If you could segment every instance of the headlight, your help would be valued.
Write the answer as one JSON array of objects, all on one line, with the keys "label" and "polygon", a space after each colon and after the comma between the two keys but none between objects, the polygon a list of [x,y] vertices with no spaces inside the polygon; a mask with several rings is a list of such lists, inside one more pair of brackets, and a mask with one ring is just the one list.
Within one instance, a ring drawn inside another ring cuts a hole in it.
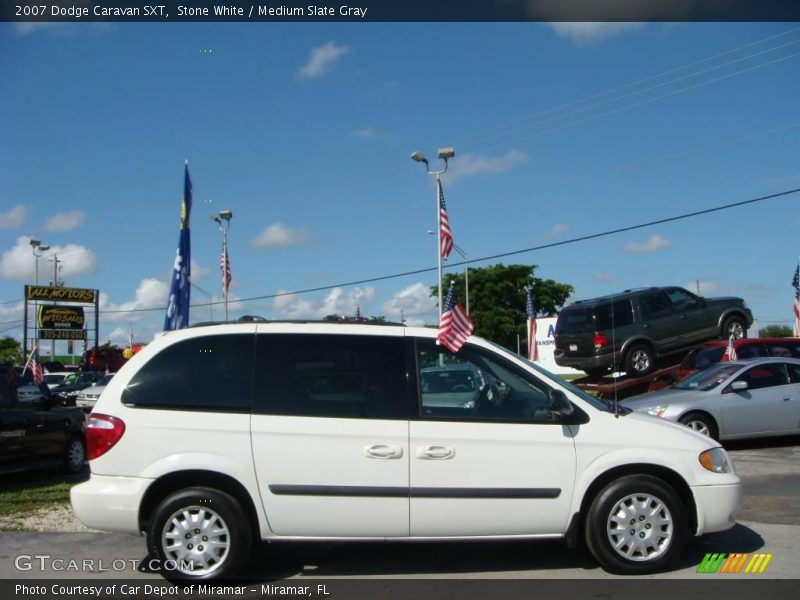
[{"label": "headlight", "polygon": [[700,464],[706,469],[712,472],[719,473],[729,473],[733,472],[733,468],[724,449],[720,447],[716,447],[700,453],[699,458]]},{"label": "headlight", "polygon": [[658,405],[660,406],[655,406],[644,409],[644,412],[652,416],[658,417],[662,417],[668,408],[668,405]]}]

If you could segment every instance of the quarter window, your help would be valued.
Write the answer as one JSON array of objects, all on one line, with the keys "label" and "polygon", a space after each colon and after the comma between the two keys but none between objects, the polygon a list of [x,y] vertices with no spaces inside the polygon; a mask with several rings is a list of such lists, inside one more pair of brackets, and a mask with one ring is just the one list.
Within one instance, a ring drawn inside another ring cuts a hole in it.
[{"label": "quarter window", "polygon": [[132,379],[122,394],[122,402],[139,407],[231,412],[249,411],[252,379],[254,335],[235,334],[197,337],[176,343],[164,349],[143,366]]},{"label": "quarter window", "polygon": [[264,334],[258,336],[256,355],[256,388],[254,402],[254,413],[263,414],[315,417],[346,418],[407,419],[407,397],[406,356],[404,338],[396,337],[300,334],[296,335]]}]

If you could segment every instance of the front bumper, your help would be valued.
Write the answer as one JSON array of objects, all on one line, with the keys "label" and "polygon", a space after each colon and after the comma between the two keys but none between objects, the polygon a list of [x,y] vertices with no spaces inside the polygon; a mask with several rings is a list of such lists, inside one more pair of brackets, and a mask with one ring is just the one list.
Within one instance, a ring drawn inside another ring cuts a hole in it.
[{"label": "front bumper", "polygon": [[128,533],[139,533],[139,509],[146,490],[153,480],[144,478],[103,476],[92,474],[89,480],[71,488],[70,497],[73,510],[78,519],[88,527],[108,531]]},{"label": "front bumper", "polygon": [[707,486],[697,486],[691,488],[694,497],[697,513],[697,528],[696,535],[700,535],[727,530],[735,525],[735,515],[739,508],[741,497],[741,483]]}]

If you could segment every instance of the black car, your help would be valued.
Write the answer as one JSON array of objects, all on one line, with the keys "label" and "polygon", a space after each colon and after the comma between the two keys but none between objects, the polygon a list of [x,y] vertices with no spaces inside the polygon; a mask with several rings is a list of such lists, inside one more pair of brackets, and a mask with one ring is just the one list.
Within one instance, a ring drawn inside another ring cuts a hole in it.
[{"label": "black car", "polygon": [[76,473],[83,468],[85,457],[84,413],[80,409],[58,406],[45,386],[37,386],[25,379],[19,378],[15,367],[2,365],[0,369],[0,473],[9,473],[34,468],[58,466],[71,473]]},{"label": "black car", "polygon": [[603,374],[613,368],[634,376],[645,375],[654,369],[657,358],[687,350],[698,343],[718,338],[744,338],[753,320],[752,313],[742,298],[702,298],[680,287],[653,287],[626,291],[618,294],[576,302],[566,307],[559,313],[555,330],[555,360],[558,365],[576,368],[594,376]]},{"label": "black car", "polygon": [[104,376],[104,372],[88,371],[82,371],[68,374],[61,383],[52,389],[52,394],[64,405],[74,406],[77,397],[80,391],[94,385]]}]

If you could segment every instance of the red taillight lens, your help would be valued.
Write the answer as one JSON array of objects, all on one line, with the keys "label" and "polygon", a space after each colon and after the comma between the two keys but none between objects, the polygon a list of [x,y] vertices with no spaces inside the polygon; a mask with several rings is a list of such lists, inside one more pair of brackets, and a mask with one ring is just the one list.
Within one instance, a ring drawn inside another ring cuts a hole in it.
[{"label": "red taillight lens", "polygon": [[89,421],[86,430],[86,436],[87,456],[88,460],[92,460],[101,456],[109,450],[117,443],[124,433],[125,429],[125,424],[121,419],[108,415],[91,413]]},{"label": "red taillight lens", "polygon": [[609,343],[607,336],[601,333],[595,333],[593,339],[593,344],[594,348],[599,348],[607,346]]}]

